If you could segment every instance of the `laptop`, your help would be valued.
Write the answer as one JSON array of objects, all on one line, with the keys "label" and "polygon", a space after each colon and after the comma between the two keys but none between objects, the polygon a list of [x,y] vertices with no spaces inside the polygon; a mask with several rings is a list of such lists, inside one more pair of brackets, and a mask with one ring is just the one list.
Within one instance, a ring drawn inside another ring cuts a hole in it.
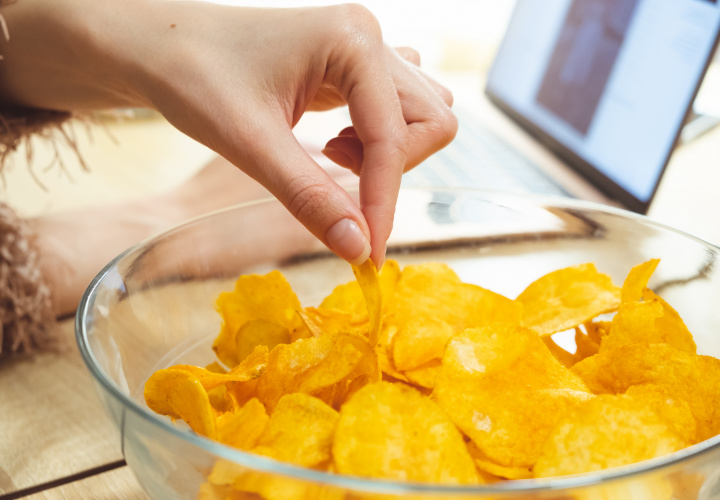
[{"label": "laptop", "polygon": [[509,142],[492,120],[478,120],[477,111],[454,107],[460,123],[457,137],[450,145],[404,176],[403,185],[407,187],[432,185],[476,187],[504,191],[575,197],[605,202],[646,214],[687,119],[692,116],[693,102],[720,38],[720,4],[715,0],[518,0],[486,81],[485,95],[495,107],[554,155],[554,166],[537,162],[531,148]]}]

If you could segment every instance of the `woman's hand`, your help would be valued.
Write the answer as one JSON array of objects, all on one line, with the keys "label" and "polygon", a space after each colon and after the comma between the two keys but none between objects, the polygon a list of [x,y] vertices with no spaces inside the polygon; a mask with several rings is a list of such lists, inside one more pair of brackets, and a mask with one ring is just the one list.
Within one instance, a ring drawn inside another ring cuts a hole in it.
[{"label": "woman's hand", "polygon": [[[378,22],[365,8],[355,5],[299,9],[252,9],[191,2],[148,1],[98,2],[91,0],[21,0],[2,9],[10,31],[10,41],[0,47],[5,59],[0,67],[0,91],[10,103],[58,109],[81,109],[132,105],[155,108],[180,130],[211,148],[265,186],[317,237],[342,258],[357,263],[371,255],[376,262],[382,262],[392,223],[402,173],[452,141],[458,125],[450,109],[452,98],[449,92],[422,74],[410,61],[417,62],[415,52],[404,50],[403,55],[384,45]],[[346,103],[349,109],[353,125],[329,140],[324,152],[331,160],[358,173],[360,180],[360,207],[317,165],[297,142],[291,130],[306,110],[326,110]],[[43,30],[30,28],[42,21]]]}]

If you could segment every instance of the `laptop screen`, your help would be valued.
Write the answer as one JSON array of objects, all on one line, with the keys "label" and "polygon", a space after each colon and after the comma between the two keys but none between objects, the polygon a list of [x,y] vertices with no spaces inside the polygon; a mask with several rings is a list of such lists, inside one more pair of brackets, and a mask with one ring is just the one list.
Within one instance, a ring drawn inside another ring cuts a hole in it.
[{"label": "laptop screen", "polygon": [[486,91],[490,98],[605,192],[635,211],[646,211],[674,146],[715,47],[720,29],[720,6],[716,0],[518,0],[516,7],[488,78]]}]

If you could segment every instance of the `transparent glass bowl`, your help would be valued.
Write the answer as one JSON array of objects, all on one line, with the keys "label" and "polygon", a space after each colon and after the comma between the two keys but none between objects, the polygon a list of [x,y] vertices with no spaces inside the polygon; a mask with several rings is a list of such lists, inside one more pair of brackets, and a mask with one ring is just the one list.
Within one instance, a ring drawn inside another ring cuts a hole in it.
[{"label": "transparent glass bowl", "polygon": [[[143,402],[143,384],[154,371],[178,363],[204,365],[215,360],[211,346],[221,324],[213,305],[219,292],[231,289],[238,275],[281,269],[305,306],[315,305],[337,285],[354,279],[349,266],[320,245],[278,202],[269,200],[240,206],[199,218],[139,244],[116,258],[96,277],[84,295],[76,319],[77,342],[103,402],[118,427],[126,460],[149,495],[156,499],[194,499],[217,459],[230,461],[285,486],[307,487],[305,498],[350,498],[603,499],[720,499],[720,436],[667,456],[629,466],[594,473],[543,480],[510,481],[490,486],[465,488],[371,480],[307,470],[243,452],[203,438],[151,412]],[[449,264],[464,281],[477,284],[513,298],[532,280],[554,269],[591,261],[620,285],[631,267],[654,257],[662,260],[649,285],[677,309],[694,335],[699,353],[720,357],[720,248],[628,212],[569,200],[503,195],[473,190],[402,190],[387,255],[404,265],[438,260]]]}]

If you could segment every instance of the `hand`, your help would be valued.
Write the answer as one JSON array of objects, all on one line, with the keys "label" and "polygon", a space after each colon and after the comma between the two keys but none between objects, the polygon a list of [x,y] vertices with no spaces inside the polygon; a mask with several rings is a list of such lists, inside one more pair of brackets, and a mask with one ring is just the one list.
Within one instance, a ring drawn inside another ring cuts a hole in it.
[{"label": "hand", "polygon": [[[25,0],[3,8],[12,39],[1,47],[4,57],[1,91],[21,104],[59,109],[129,105],[154,107],[180,130],[213,149],[265,186],[318,238],[341,257],[353,262],[363,260],[370,254],[377,263],[384,259],[385,245],[390,232],[402,173],[451,141],[458,125],[450,109],[451,95],[384,43],[376,19],[365,9],[356,5],[300,9],[251,9],[190,2],[59,0]],[[326,109],[347,103],[353,125],[328,142],[324,153],[333,161],[356,172],[360,178],[360,207],[309,157],[296,140],[291,130],[305,111]],[[39,19],[52,29],[23,30]],[[23,16],[22,9],[42,8],[42,16]],[[37,71],[44,66],[53,74],[42,79]],[[35,48],[29,52],[13,51],[25,44]],[[24,74],[34,74],[34,83],[22,79]],[[404,51],[407,57],[414,60],[414,52]]]}]

